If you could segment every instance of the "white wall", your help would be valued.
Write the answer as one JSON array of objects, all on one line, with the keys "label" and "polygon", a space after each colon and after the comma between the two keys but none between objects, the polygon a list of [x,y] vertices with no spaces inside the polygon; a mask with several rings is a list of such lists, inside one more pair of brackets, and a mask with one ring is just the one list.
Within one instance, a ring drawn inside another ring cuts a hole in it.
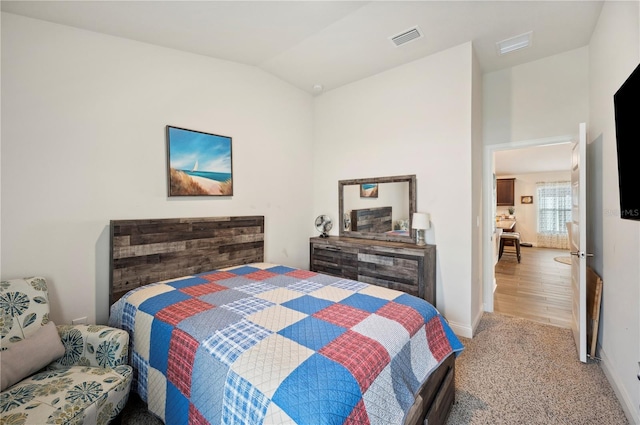
[{"label": "white wall", "polygon": [[[537,245],[537,182],[544,182],[571,181],[571,173],[568,169],[567,171],[532,173],[526,174],[504,175],[496,176],[499,178],[515,178],[514,187],[516,230],[521,234],[521,241],[531,243],[535,246]],[[522,196],[528,195],[533,195],[533,204],[522,204],[520,201]],[[508,214],[507,207],[497,207],[497,214]]]},{"label": "white wall", "polygon": [[588,47],[578,49],[503,70],[485,74],[483,83],[484,87],[484,144],[489,145],[567,135],[577,134],[578,123],[587,122],[589,110],[588,85]]},{"label": "white wall", "polygon": [[[60,323],[87,315],[89,321],[105,322],[107,318],[109,259],[109,223],[110,219],[251,215],[266,216],[266,260],[303,268],[308,268],[308,237],[313,234],[311,157],[313,97],[255,68],[12,15],[2,12],[2,213],[2,278],[44,274],[50,282],[53,321]],[[165,127],[171,125],[233,137],[234,196],[218,198],[167,198]]]},{"label": "white wall", "polygon": [[591,211],[593,220],[602,223],[602,246],[596,246],[595,255],[602,255],[602,270],[595,270],[603,277],[603,291],[600,330],[599,354],[602,359],[601,365],[617,393],[632,423],[640,423],[638,404],[640,397],[639,383],[636,377],[640,355],[640,222],[620,219],[613,95],[640,61],[640,12],[638,2],[605,2],[598,22],[590,43],[590,105],[589,140],[602,144],[602,193],[593,194],[602,198],[600,205],[604,209]]},{"label": "white wall", "polygon": [[472,188],[472,210],[470,220],[470,226],[472,230],[472,268],[471,299],[471,328],[475,330],[481,319],[484,312],[483,299],[483,248],[482,244],[483,200],[482,178],[483,174],[483,84],[482,71],[476,55],[474,53],[472,67],[473,76],[472,91],[472,122],[471,127],[472,135],[471,154],[472,176],[470,184]]},{"label": "white wall", "polygon": [[[459,334],[470,334],[471,330],[472,236],[472,189],[471,151],[472,75],[472,48],[470,42],[323,94],[315,101],[314,180],[314,213],[338,217],[337,181],[345,179],[414,174],[417,178],[417,210],[431,213],[432,228],[426,232],[427,243],[437,244],[437,306]],[[338,234],[338,229],[334,227],[331,234]]]}]

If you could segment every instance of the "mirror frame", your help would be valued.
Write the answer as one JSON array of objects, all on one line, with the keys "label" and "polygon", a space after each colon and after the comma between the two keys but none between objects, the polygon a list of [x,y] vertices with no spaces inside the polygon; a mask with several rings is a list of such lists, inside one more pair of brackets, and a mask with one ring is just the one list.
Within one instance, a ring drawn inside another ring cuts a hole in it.
[{"label": "mirror frame", "polygon": [[[371,178],[363,178],[347,180],[340,180],[338,183],[339,205],[339,237],[348,237],[377,240],[413,243],[416,243],[416,231],[411,228],[413,213],[417,211],[416,194],[416,175],[405,175],[403,176],[377,177]],[[410,236],[395,236],[382,233],[373,233],[350,231],[344,231],[344,194],[343,190],[345,185],[358,185],[366,183],[394,183],[396,182],[407,182],[409,185],[409,222]]]}]

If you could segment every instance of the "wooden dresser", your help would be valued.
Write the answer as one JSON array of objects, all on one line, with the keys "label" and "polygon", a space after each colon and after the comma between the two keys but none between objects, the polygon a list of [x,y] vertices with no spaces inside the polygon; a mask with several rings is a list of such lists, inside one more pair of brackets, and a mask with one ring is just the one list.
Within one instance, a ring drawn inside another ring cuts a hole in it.
[{"label": "wooden dresser", "polygon": [[327,238],[314,237],[310,238],[310,270],[331,275],[342,277],[406,292],[424,299],[436,306],[436,245],[421,246],[411,243],[382,241],[344,237],[331,236]]}]

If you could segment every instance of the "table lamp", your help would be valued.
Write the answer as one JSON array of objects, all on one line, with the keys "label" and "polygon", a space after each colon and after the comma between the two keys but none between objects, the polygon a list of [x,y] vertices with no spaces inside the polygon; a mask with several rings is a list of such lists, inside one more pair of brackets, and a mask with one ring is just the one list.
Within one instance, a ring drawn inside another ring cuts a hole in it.
[{"label": "table lamp", "polygon": [[428,213],[421,213],[417,212],[413,214],[412,224],[412,228],[417,230],[417,239],[416,244],[422,246],[426,245],[425,236],[425,230],[430,229],[430,217]]}]

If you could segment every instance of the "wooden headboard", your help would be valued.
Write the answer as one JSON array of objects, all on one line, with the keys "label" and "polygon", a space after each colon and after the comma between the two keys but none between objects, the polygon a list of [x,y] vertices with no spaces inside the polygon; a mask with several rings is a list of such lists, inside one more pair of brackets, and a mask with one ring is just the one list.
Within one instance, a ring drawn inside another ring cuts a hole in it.
[{"label": "wooden headboard", "polygon": [[264,261],[264,216],[245,216],[243,217],[216,217],[157,219],[115,220],[110,221],[111,236],[110,241],[110,283],[109,299],[110,306],[130,290],[147,284],[231,266]]},{"label": "wooden headboard", "polygon": [[392,207],[388,206],[389,207],[384,207],[361,209],[351,210],[351,231],[382,233],[392,230]]}]

